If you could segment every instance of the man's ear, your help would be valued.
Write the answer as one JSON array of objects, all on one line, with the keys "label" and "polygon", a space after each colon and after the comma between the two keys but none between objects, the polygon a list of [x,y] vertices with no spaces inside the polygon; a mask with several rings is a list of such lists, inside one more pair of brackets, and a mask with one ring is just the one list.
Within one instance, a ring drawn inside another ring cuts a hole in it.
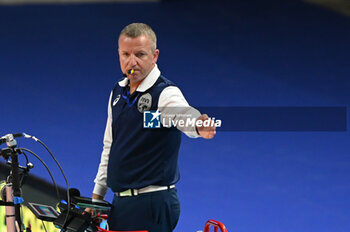
[{"label": "man's ear", "polygon": [[153,55],[153,63],[154,65],[157,61],[159,56],[159,49],[156,49]]}]

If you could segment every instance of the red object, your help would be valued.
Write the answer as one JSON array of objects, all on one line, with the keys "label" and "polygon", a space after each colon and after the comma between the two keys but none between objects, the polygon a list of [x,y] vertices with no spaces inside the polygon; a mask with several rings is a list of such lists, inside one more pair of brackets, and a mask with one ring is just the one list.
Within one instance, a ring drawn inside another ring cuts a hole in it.
[{"label": "red object", "polygon": [[204,231],[202,232],[210,232],[210,227],[213,226],[214,228],[214,232],[218,232],[218,228],[219,230],[220,228],[221,232],[228,232],[224,224],[218,221],[214,220],[208,220],[205,225]]},{"label": "red object", "polygon": [[108,216],[107,214],[97,214],[96,216],[97,218],[101,218],[105,220],[107,220]]},{"label": "red object", "polygon": [[107,230],[97,227],[99,232],[149,232],[147,231],[143,231],[145,230],[141,231],[113,231]]}]

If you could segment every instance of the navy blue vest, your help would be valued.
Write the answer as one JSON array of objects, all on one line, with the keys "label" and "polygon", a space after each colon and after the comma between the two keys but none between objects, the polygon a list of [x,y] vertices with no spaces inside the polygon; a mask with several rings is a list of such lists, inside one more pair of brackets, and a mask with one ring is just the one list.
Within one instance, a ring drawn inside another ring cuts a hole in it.
[{"label": "navy blue vest", "polygon": [[[181,132],[174,127],[168,128],[163,127],[151,129],[147,128],[143,128],[143,114],[137,108],[137,101],[143,95],[149,93],[152,97],[151,110],[157,110],[159,97],[164,88],[175,85],[161,75],[152,87],[144,92],[139,92],[135,91],[131,96],[127,94],[127,87],[119,87],[118,82],[114,88],[111,102],[112,112],[112,130],[113,140],[109,157],[107,176],[107,185],[115,192],[121,192],[129,188],[138,189],[150,185],[158,185],[165,186],[175,184],[180,178],[178,166],[178,153],[181,141]],[[117,102],[113,107],[113,101]]]}]

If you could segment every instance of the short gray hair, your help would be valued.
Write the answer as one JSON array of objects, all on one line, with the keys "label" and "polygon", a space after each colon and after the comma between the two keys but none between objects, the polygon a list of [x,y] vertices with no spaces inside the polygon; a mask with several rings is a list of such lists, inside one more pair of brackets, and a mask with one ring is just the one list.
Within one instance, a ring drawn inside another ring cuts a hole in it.
[{"label": "short gray hair", "polygon": [[121,31],[118,41],[122,35],[124,35],[128,37],[134,38],[138,37],[142,35],[147,35],[150,39],[153,53],[156,50],[157,46],[157,38],[155,33],[152,28],[148,25],[143,23],[132,23],[128,25]]}]

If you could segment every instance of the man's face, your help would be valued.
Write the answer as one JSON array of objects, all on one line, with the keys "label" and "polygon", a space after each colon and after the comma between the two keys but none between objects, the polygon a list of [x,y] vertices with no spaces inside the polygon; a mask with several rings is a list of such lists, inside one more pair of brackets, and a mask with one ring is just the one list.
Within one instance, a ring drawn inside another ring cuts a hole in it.
[{"label": "man's face", "polygon": [[158,48],[154,53],[152,50],[151,41],[148,35],[142,35],[138,37],[134,38],[128,37],[122,34],[119,40],[119,48],[118,50],[119,54],[120,66],[123,73],[127,73],[131,69],[135,70],[133,74],[128,74],[128,77],[131,83],[136,83],[141,81],[150,73],[154,66],[158,58],[159,52]]}]

